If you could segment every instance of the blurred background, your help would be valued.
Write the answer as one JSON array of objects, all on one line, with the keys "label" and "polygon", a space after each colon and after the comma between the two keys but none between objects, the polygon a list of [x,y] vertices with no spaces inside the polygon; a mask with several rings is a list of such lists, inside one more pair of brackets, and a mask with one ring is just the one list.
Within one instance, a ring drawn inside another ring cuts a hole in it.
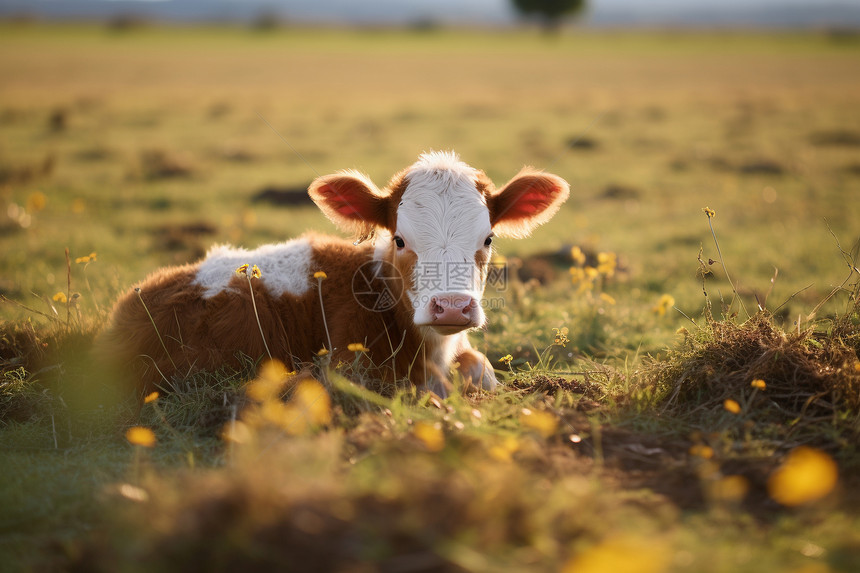
[{"label": "blurred background", "polygon": [[[704,206],[714,209],[719,237],[749,306],[755,308],[780,270],[770,298],[786,317],[814,306],[844,278],[845,263],[833,237],[849,252],[858,239],[860,164],[860,5],[836,0],[661,1],[589,0],[209,1],[1,0],[0,17],[0,294],[19,301],[48,298],[67,283],[66,246],[72,262],[96,252],[98,259],[73,268],[82,306],[103,313],[117,293],[159,266],[196,260],[212,243],[229,242],[246,246],[286,239],[310,229],[334,231],[307,199],[305,189],[314,177],[349,167],[364,170],[380,185],[427,149],[453,149],[501,185],[526,163],[558,173],[572,184],[572,198],[557,217],[527,241],[501,241],[500,252],[525,258],[525,275],[566,294],[570,246],[619,254],[619,291],[634,308],[651,308],[654,299],[669,291],[684,311],[697,316],[703,304],[699,254],[716,258]],[[731,290],[722,272],[705,273],[720,292]],[[18,309],[4,304],[0,316],[22,316]]]},{"label": "blurred background", "polygon": [[661,0],[646,2],[639,0],[537,0],[378,0],[374,2],[360,2],[352,0],[104,0],[4,0],[0,5],[3,15],[57,18],[113,18],[131,16],[169,21],[251,22],[269,18],[299,24],[392,25],[430,26],[434,25],[483,26],[510,26],[520,24],[525,13],[539,19],[541,14],[562,19],[578,16],[585,27],[638,26],[741,26],[774,27],[856,26],[860,21],[860,6],[847,0]]}]

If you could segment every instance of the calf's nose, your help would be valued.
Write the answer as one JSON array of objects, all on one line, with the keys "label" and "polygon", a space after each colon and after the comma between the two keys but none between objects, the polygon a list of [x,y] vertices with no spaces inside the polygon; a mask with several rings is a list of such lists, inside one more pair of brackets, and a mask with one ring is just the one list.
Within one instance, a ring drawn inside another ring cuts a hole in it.
[{"label": "calf's nose", "polygon": [[465,295],[442,295],[432,297],[430,301],[430,313],[433,318],[433,324],[441,326],[452,325],[463,325],[471,322],[472,310],[475,304],[474,300],[471,296]]}]

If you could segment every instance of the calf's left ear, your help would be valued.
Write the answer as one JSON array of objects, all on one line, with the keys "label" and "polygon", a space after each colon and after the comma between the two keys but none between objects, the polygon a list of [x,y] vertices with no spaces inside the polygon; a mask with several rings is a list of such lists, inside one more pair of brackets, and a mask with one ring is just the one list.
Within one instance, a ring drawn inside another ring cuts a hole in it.
[{"label": "calf's left ear", "polygon": [[536,227],[546,222],[557,212],[561,205],[569,197],[569,186],[565,180],[557,176],[526,167],[499,190],[489,195],[487,199],[493,231],[500,236],[519,238],[525,237]]},{"label": "calf's left ear", "polygon": [[311,198],[329,219],[345,231],[355,233],[362,237],[370,236],[375,228],[389,226],[389,198],[378,189],[368,177],[356,171],[348,170],[317,178],[311,184],[308,191]]}]

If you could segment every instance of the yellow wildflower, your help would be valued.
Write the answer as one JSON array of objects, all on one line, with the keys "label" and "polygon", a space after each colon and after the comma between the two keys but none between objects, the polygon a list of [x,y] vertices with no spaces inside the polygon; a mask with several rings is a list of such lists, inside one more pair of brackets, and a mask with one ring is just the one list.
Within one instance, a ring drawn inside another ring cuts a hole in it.
[{"label": "yellow wildflower", "polygon": [[259,402],[263,402],[267,400],[277,399],[291,373],[286,370],[286,366],[278,360],[272,359],[262,364],[257,376],[253,381],[249,383],[246,389],[246,394],[251,398]]},{"label": "yellow wildflower", "polygon": [[95,261],[97,258],[97,253],[92,251],[89,255],[76,258],[75,262],[79,264],[82,263],[87,263]]},{"label": "yellow wildflower", "polygon": [[329,354],[329,350],[324,347],[317,352],[317,356],[323,357]]},{"label": "yellow wildflower", "polygon": [[246,277],[250,279],[258,279],[262,277],[261,271],[256,264],[252,265],[245,263],[237,268],[235,271],[238,275]]},{"label": "yellow wildflower", "polygon": [[221,433],[221,438],[226,441],[238,443],[247,443],[253,440],[254,436],[254,433],[250,427],[242,421],[234,420],[226,424]]},{"label": "yellow wildflower", "polygon": [[62,304],[66,304],[67,302],[67,297],[65,293],[61,292],[57,292],[52,298],[53,301],[58,302]]},{"label": "yellow wildflower", "polygon": [[520,447],[519,441],[514,436],[506,436],[501,442],[490,447],[487,451],[490,456],[499,461],[509,462],[512,458],[512,456]]},{"label": "yellow wildflower", "polygon": [[579,246],[572,246],[570,254],[571,254],[571,258],[575,264],[579,266],[583,266],[586,260],[586,256],[582,250]]},{"label": "yellow wildflower", "polygon": [[155,391],[146,396],[144,399],[144,404],[153,402],[158,399],[159,395],[159,392]]},{"label": "yellow wildflower", "polygon": [[749,481],[744,476],[738,475],[728,475],[721,478],[711,484],[710,491],[710,495],[714,500],[728,502],[736,502],[742,500],[749,490]]},{"label": "yellow wildflower", "polygon": [[768,481],[768,492],[773,499],[786,506],[797,506],[820,499],[832,491],[838,482],[838,470],[836,462],[827,454],[819,450],[805,446],[801,446],[791,451],[786,460],[771,476]]},{"label": "yellow wildflower", "polygon": [[702,444],[696,444],[691,446],[689,450],[689,454],[693,456],[698,457],[705,459],[711,459],[714,455],[714,450],[709,446]]},{"label": "yellow wildflower", "polygon": [[561,328],[562,329],[556,328],[551,329],[555,332],[553,344],[560,346],[565,347],[569,340],[568,336],[569,330],[566,326]]},{"label": "yellow wildflower", "polygon": [[499,362],[509,365],[513,359],[512,355],[511,354],[507,354],[499,359]]},{"label": "yellow wildflower", "polygon": [[128,429],[125,435],[126,439],[132,444],[149,448],[155,447],[156,439],[155,435],[151,429],[139,426],[136,426]]},{"label": "yellow wildflower", "polygon": [[521,424],[528,428],[536,431],[545,438],[552,436],[556,431],[558,423],[556,416],[550,413],[542,411],[535,411],[525,408],[521,410],[519,419]]},{"label": "yellow wildflower", "polygon": [[709,219],[715,217],[715,211],[709,208],[710,207],[706,207],[701,210],[708,216]]},{"label": "yellow wildflower", "polygon": [[371,349],[365,347],[363,343],[350,343],[347,347],[349,351],[356,352],[367,352]]},{"label": "yellow wildflower", "polygon": [[622,573],[658,573],[666,570],[671,564],[673,553],[670,547],[664,542],[651,536],[639,538],[631,536],[624,537],[613,537],[602,541],[596,545],[572,557],[561,569],[561,573],[604,573],[609,572]]},{"label": "yellow wildflower", "polygon": [[652,307],[652,311],[660,316],[666,315],[667,311],[675,305],[675,298],[668,294],[663,294],[656,305]]},{"label": "yellow wildflower", "polygon": [[601,293],[600,295],[600,299],[610,305],[614,305],[616,304],[616,300],[611,296],[606,293]]},{"label": "yellow wildflower", "polygon": [[290,401],[290,405],[299,409],[307,421],[312,426],[328,425],[331,421],[331,400],[329,395],[325,388],[316,380],[311,379],[300,382],[297,386]]},{"label": "yellow wildflower", "polygon": [[764,380],[760,379],[756,379],[751,382],[752,387],[762,391],[766,389],[766,383]]},{"label": "yellow wildflower", "polygon": [[598,278],[600,274],[596,268],[590,266],[584,267],[585,278],[592,282]]},{"label": "yellow wildflower", "polygon": [[37,191],[32,193],[28,196],[26,204],[27,210],[31,212],[35,212],[40,211],[44,209],[47,203],[47,197],[41,191]]},{"label": "yellow wildflower", "polygon": [[317,279],[323,280],[327,279],[327,274],[323,271],[318,271],[314,273],[313,277]]},{"label": "yellow wildflower", "polygon": [[733,414],[738,414],[741,412],[741,408],[738,402],[732,399],[726,399],[723,404],[725,409],[729,412]]},{"label": "yellow wildflower", "polygon": [[613,277],[617,265],[617,255],[614,253],[606,253],[602,252],[598,254],[598,262],[597,271],[607,277]]},{"label": "yellow wildflower", "polygon": [[412,434],[425,445],[426,449],[432,452],[437,452],[443,450],[445,443],[445,438],[440,423],[434,423],[419,421],[415,423]]}]

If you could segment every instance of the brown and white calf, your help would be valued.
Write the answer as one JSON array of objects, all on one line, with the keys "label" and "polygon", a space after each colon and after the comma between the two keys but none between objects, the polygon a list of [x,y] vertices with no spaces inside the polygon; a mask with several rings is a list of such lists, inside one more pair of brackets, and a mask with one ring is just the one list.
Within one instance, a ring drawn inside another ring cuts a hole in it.
[{"label": "brown and white calf", "polygon": [[[102,350],[130,370],[141,391],[149,391],[161,380],[196,370],[214,370],[226,365],[238,366],[241,354],[258,360],[269,353],[292,369],[311,362],[320,349],[328,348],[335,364],[342,359],[349,363],[356,357],[347,345],[360,342],[369,349],[362,357],[380,380],[407,379],[444,397],[448,392],[452,367],[456,366],[465,381],[490,390],[498,383],[487,357],[471,348],[466,331],[484,326],[486,319],[481,301],[490,262],[494,235],[522,237],[551,217],[570,194],[567,183],[560,177],[526,168],[498,190],[482,171],[469,167],[452,152],[432,152],[421,155],[415,164],[395,175],[384,189],[377,188],[365,175],[351,170],[317,178],[308,190],[315,203],[338,227],[374,241],[356,242],[311,233],[283,243],[266,245],[252,250],[215,246],[201,262],[157,271],[117,301],[107,330],[101,335]],[[251,280],[235,272],[243,264],[258,265],[263,277]],[[324,280],[313,277],[319,270],[327,274]]]}]

